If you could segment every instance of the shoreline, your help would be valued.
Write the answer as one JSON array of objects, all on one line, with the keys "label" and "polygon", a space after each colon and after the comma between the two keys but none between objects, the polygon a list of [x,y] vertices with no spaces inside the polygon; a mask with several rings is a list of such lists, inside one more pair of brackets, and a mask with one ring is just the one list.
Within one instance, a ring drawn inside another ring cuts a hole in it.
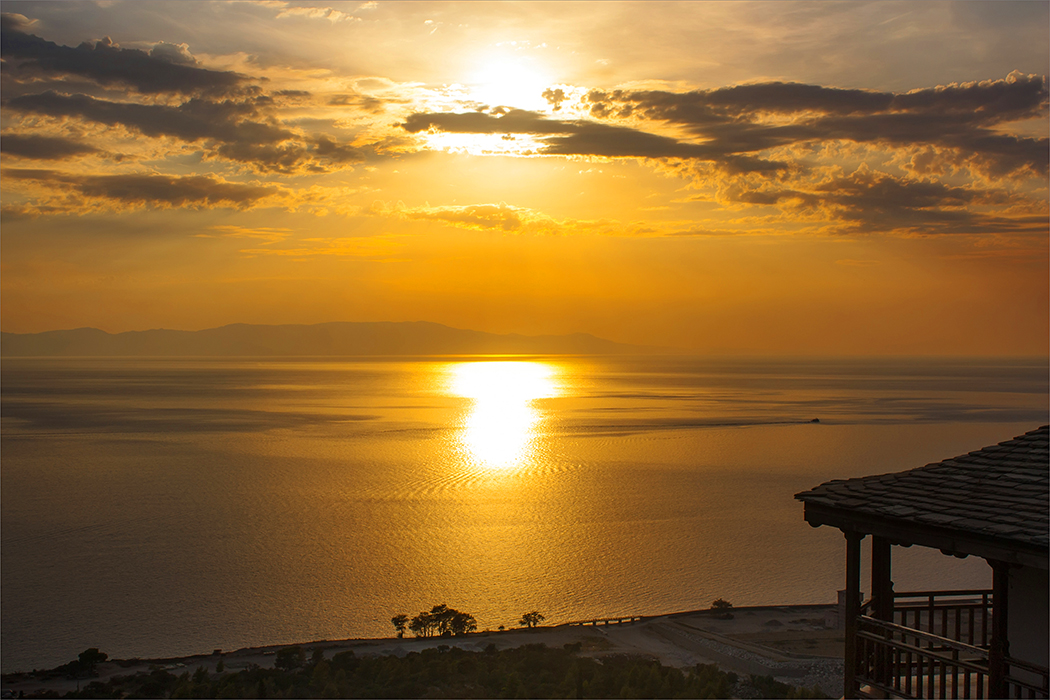
[{"label": "shoreline", "polygon": [[648,616],[627,616],[595,621],[578,621],[547,626],[478,632],[458,637],[355,638],[269,645],[167,658],[137,659],[109,659],[97,666],[97,676],[89,679],[42,678],[29,672],[4,673],[0,678],[0,688],[6,697],[50,691],[66,693],[92,681],[162,669],[177,675],[203,668],[212,675],[221,660],[224,672],[238,672],[252,665],[272,669],[277,651],[299,646],[309,655],[320,648],[326,657],[351,649],[355,654],[403,656],[444,645],[478,653],[493,644],[498,650],[541,642],[552,648],[580,642],[582,655],[594,657],[621,654],[646,656],[679,668],[712,663],[725,671],[773,677],[789,684],[809,687],[817,684],[833,695],[841,690],[842,658],[842,630],[837,628],[835,604],[809,605],[759,606],[732,608],[733,618],[720,620],[718,612],[707,609]]}]

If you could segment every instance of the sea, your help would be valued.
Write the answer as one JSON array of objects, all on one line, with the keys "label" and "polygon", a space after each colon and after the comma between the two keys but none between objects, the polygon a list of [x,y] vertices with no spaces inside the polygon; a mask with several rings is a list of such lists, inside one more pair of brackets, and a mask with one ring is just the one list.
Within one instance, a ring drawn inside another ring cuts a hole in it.
[{"label": "sea", "polygon": [[[1048,423],[1047,359],[764,359],[760,358],[503,356],[380,358],[74,358],[4,359],[0,371],[0,663],[4,672],[54,667],[93,646],[115,658],[157,658],[317,640],[392,636],[391,616],[416,613],[442,603],[475,616],[479,630],[515,627],[524,612],[539,611],[551,623],[702,609],[719,597],[739,606],[833,603],[844,584],[844,537],[835,528],[810,528],[794,495],[829,480],[910,469],[994,444]],[[981,558],[958,559],[918,547],[893,549],[895,590],[990,587],[990,568]]]}]

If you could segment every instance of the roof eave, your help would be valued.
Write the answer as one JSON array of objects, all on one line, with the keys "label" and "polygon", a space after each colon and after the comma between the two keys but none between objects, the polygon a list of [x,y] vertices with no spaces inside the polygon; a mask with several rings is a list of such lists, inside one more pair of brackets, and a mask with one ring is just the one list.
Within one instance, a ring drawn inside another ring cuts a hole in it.
[{"label": "roof eave", "polygon": [[1050,569],[1050,549],[1027,543],[894,518],[805,501],[804,518],[813,527],[828,525],[842,530],[885,537],[895,544],[906,546],[916,545],[933,548],[958,556],[974,556],[1047,570]]}]

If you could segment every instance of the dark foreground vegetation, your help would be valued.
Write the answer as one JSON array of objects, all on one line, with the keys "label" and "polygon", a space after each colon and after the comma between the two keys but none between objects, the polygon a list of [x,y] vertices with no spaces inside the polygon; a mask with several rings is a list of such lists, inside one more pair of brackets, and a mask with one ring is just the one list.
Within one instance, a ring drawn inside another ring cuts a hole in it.
[{"label": "dark foreground vegetation", "polygon": [[309,660],[299,646],[284,649],[277,653],[273,670],[254,666],[241,671],[209,673],[203,668],[177,675],[161,669],[99,681],[81,681],[81,690],[61,696],[56,693],[34,697],[107,698],[631,698],[826,697],[817,690],[798,689],[763,677],[738,678],[736,674],[722,672],[715,665],[699,665],[683,671],[643,657],[616,655],[596,659],[580,655],[580,642],[556,649],[538,643],[501,651],[491,644],[482,652],[470,652],[444,646],[404,656],[358,656],[352,651],[343,651],[327,659],[319,648]]}]

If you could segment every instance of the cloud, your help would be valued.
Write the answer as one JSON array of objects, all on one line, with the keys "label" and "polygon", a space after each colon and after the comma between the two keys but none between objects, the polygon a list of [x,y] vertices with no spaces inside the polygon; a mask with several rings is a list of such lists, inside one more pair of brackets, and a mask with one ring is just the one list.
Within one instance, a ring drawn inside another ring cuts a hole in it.
[{"label": "cloud", "polygon": [[705,124],[722,123],[742,116],[752,123],[755,115],[773,114],[852,115],[924,113],[938,115],[954,114],[974,123],[989,124],[1039,116],[1046,108],[1047,92],[1046,79],[1041,76],[1013,73],[1005,79],[950,85],[899,93],[834,88],[797,83],[770,82],[680,93],[661,91],[591,91],[585,98],[593,110],[605,113],[620,112],[626,107],[633,114],[702,128]]},{"label": "cloud", "polygon": [[146,207],[161,208],[184,207],[213,208],[217,207],[247,209],[279,191],[276,187],[234,183],[207,176],[187,176],[181,177],[151,174],[103,175],[83,175],[47,170],[7,168],[2,175],[9,180],[33,182],[45,185],[53,190],[64,191],[88,200],[99,200],[128,207]]},{"label": "cloud", "polygon": [[5,133],[0,136],[0,152],[22,158],[42,160],[63,160],[86,154],[99,152],[98,148],[90,145],[62,137],[52,137],[29,134]]},{"label": "cloud", "polygon": [[765,83],[682,93],[659,91],[591,91],[585,98],[592,114],[603,117],[615,114],[680,126],[724,155],[755,153],[785,145],[836,140],[887,145],[893,147],[927,145],[953,150],[990,174],[1001,175],[1046,176],[1049,151],[1048,139],[1017,137],[992,130],[1001,124],[1046,116],[1048,97],[1046,77],[1014,73],[1002,80],[965,83],[899,93],[841,89],[793,83]]},{"label": "cloud", "polygon": [[119,48],[108,38],[93,43],[86,42],[75,48],[57,44],[24,32],[26,25],[21,15],[5,15],[0,32],[0,54],[6,62],[17,61],[19,72],[29,70],[46,74],[83,77],[103,86],[123,85],[147,95],[167,93],[209,95],[232,95],[251,90],[246,77],[230,71],[216,71],[198,67],[185,45],[159,44],[149,53],[140,50]]},{"label": "cloud", "polygon": [[356,107],[366,112],[377,114],[385,109],[386,101],[372,96],[356,94],[341,94],[332,96],[327,103],[332,106],[351,106]]},{"label": "cloud", "polygon": [[122,126],[151,137],[173,137],[189,143],[205,141],[214,155],[248,165],[258,170],[289,172],[301,168],[320,169],[321,165],[343,165],[363,160],[366,154],[356,147],[338,143],[325,136],[303,136],[264,118],[254,100],[224,100],[219,103],[195,97],[177,106],[106,101],[81,94],[65,95],[50,91],[44,93],[20,96],[7,101],[6,106],[10,110],[56,117],[70,117],[112,126]]},{"label": "cloud", "polygon": [[150,57],[156,59],[179,65],[195,66],[199,63],[195,57],[190,53],[188,45],[184,43],[178,44],[172,44],[165,42],[160,42],[153,47],[149,53]]},{"label": "cloud", "polygon": [[[294,5],[284,0],[263,0],[257,4],[279,11],[275,14],[277,19],[295,18],[318,19],[326,20],[333,24],[348,21],[360,21],[360,19],[349,13],[327,6],[320,7],[312,6]],[[356,9],[361,10],[374,9],[376,3],[366,3]]]},{"label": "cloud", "polygon": [[667,235],[674,226],[663,226],[658,229],[646,224],[636,222],[628,223],[612,220],[556,219],[537,210],[510,205],[505,202],[446,206],[407,207],[401,202],[390,204],[377,201],[367,210],[368,214],[408,220],[434,221],[453,227],[477,231],[486,231],[525,235],[591,235],[614,236],[654,236]]},{"label": "cloud", "polygon": [[568,99],[564,90],[559,88],[547,88],[541,95],[551,106],[553,111],[559,111],[561,108],[561,104]]},{"label": "cloud", "polygon": [[279,12],[277,16],[278,19],[290,17],[303,17],[311,19],[324,19],[334,24],[339,22],[348,21],[361,21],[356,17],[330,7],[320,8],[312,7],[289,6]]},{"label": "cloud", "polygon": [[28,18],[22,14],[16,13],[0,13],[0,31],[5,32],[25,32],[32,27],[37,24],[37,20]]},{"label": "cloud", "polygon": [[539,137],[541,155],[655,158],[692,158],[706,160],[719,160],[728,167],[741,171],[765,171],[782,169],[785,164],[758,159],[729,156],[705,144],[686,143],[673,138],[628,127],[585,120],[568,121],[549,119],[540,113],[524,110],[510,110],[496,113],[477,112],[461,113],[416,113],[409,115],[401,126],[412,134],[430,130],[452,133],[499,134],[525,134]]},{"label": "cloud", "polygon": [[551,120],[539,113],[525,110],[511,110],[505,113],[490,114],[483,112],[453,113],[414,113],[409,115],[401,126],[410,133],[432,130],[454,133],[505,134],[557,134],[572,133],[578,126],[571,123],[557,120]]},{"label": "cloud", "polygon": [[[21,15],[5,15],[3,21],[4,90],[7,97],[3,104],[5,115],[42,115],[61,120],[74,120],[126,129],[150,138],[170,138],[200,147],[206,158],[230,161],[259,172],[296,173],[321,173],[340,169],[376,156],[376,146],[358,146],[343,142],[333,135],[306,131],[301,120],[294,126],[284,124],[279,117],[290,101],[300,108],[314,97],[303,89],[279,89],[268,95],[240,73],[202,69],[185,44],[157,42],[149,52],[119,48],[108,39],[72,49],[23,32],[30,22]],[[118,85],[134,87],[118,99],[98,97],[98,86]],[[382,110],[382,101],[359,97],[360,107],[366,110]],[[22,119],[22,131],[35,126],[32,119]],[[53,89],[41,91],[41,83]]]},{"label": "cloud", "polygon": [[[528,111],[411,114],[401,126],[412,133],[430,130],[458,133],[541,135],[542,154],[617,157],[678,158],[708,161],[730,173],[781,172],[790,164],[758,155],[775,149],[836,140],[893,147],[932,146],[953,151],[984,172],[991,175],[1046,176],[1050,149],[1048,139],[1015,136],[992,130],[1003,123],[1046,116],[1048,95],[1045,77],[1012,74],[1005,79],[952,85],[899,94],[776,82],[679,93],[664,91],[590,91],[579,101],[591,119],[559,120]],[[690,140],[670,137],[644,127],[652,121],[684,129]],[[562,89],[544,94],[557,109],[567,100]],[[631,124],[609,123],[631,119]]]},{"label": "cloud", "polygon": [[107,101],[81,94],[67,95],[49,91],[43,93],[20,96],[7,101],[5,105],[8,109],[56,117],[74,117],[110,126],[121,125],[151,137],[170,136],[191,142],[207,138],[230,143],[246,141],[258,143],[282,141],[292,136],[291,132],[267,123],[251,122],[246,118],[257,115],[258,110],[251,102],[231,100],[216,102],[195,98],[177,106]]},{"label": "cloud", "polygon": [[[438,132],[532,137],[537,155],[584,156],[655,159],[666,173],[692,178],[694,187],[716,190],[714,199],[731,208],[770,206],[795,221],[808,221],[812,228],[841,232],[968,233],[1046,233],[1046,202],[1023,187],[1013,195],[991,186],[997,180],[1045,179],[1050,161],[1050,140],[1008,133],[1009,123],[1047,117],[1048,91],[1045,77],[1014,73],[1001,80],[974,82],[896,93],[774,82],[678,93],[664,90],[574,92],[548,90],[547,100],[563,114],[580,115],[577,119],[559,118],[537,112],[507,109],[410,114],[400,126],[410,133]],[[875,172],[866,165],[868,158],[899,168],[899,174]],[[850,176],[841,174],[846,167],[857,168]]]},{"label": "cloud", "polygon": [[209,227],[210,232],[214,230],[215,234],[196,234],[196,237],[208,238],[213,237],[235,238],[261,240],[266,245],[278,243],[287,239],[293,233],[292,229],[284,228],[256,227],[245,227],[237,225],[215,225]]},{"label": "cloud", "polygon": [[508,232],[513,232],[521,230],[530,212],[501,203],[496,205],[488,204],[453,207],[438,207],[422,209],[407,209],[402,212],[406,218],[435,220],[465,228],[480,230],[491,230],[496,229]]},{"label": "cloud", "polygon": [[[758,190],[730,189],[727,195],[734,200],[750,204],[777,205],[796,216],[807,216],[818,221],[836,220],[845,226],[839,232],[870,233],[897,232],[923,234],[1050,234],[1045,205],[1033,205],[1019,196],[999,191],[968,187],[951,186],[943,183],[900,178],[861,167],[851,175],[833,178],[815,185],[787,189],[767,188]],[[995,207],[999,214],[984,213],[981,208]]]}]

